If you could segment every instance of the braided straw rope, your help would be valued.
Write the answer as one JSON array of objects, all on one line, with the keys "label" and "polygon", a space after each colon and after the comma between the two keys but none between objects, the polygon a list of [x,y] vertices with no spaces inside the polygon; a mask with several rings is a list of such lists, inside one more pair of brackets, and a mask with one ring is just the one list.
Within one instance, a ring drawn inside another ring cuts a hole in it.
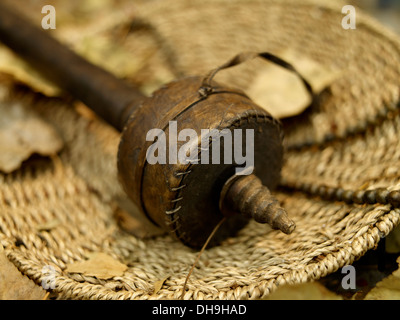
[{"label": "braided straw rope", "polygon": [[[175,66],[180,73],[205,73],[242,50],[277,52],[291,48],[325,65],[332,65],[345,71],[322,95],[319,105],[295,120],[286,122],[286,161],[282,174],[284,181],[302,181],[317,185],[323,184],[354,190],[382,187],[391,190],[399,189],[400,139],[398,133],[400,128],[399,103],[400,43],[394,36],[362,14],[357,14],[357,31],[344,31],[341,26],[341,3],[330,1],[323,5],[318,1],[238,1],[226,0],[193,2],[175,1],[151,2],[139,9],[139,17],[150,22],[165,41],[164,46],[176,51]],[[123,196],[117,178],[115,163],[119,134],[100,121],[80,116],[68,103],[56,98],[48,98],[24,89],[2,85],[9,94],[2,96],[1,104],[19,103],[32,110],[55,126],[67,145],[58,157],[31,160],[15,173],[0,175],[0,242],[7,256],[22,272],[40,285],[44,278],[43,267],[49,265],[55,268],[55,292],[60,299],[179,299],[188,270],[198,254],[166,235],[143,240],[120,230],[114,218],[115,199]],[[356,260],[373,248],[398,225],[400,210],[388,204],[361,205],[327,201],[298,192],[281,189],[277,196],[296,223],[297,229],[289,236],[252,222],[235,237],[204,252],[187,285],[184,299],[255,299],[265,297],[280,285],[300,283],[323,277]],[[82,260],[93,252],[103,252],[126,264],[128,268],[123,275],[106,280],[65,271],[67,264]],[[247,89],[259,65],[255,62],[220,76],[226,81]],[[37,226],[52,220],[60,221],[52,230],[40,230]],[[155,284],[167,277],[162,288],[155,293]],[[150,56],[147,64],[153,65],[157,62]],[[128,39],[132,47],[136,40]]]}]

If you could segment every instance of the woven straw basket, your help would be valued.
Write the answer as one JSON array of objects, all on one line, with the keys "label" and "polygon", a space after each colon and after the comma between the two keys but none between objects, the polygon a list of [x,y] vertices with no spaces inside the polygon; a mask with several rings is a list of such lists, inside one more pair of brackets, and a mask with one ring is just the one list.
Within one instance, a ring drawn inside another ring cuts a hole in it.
[{"label": "woven straw basket", "polygon": [[[395,36],[358,10],[356,30],[344,30],[341,25],[343,4],[339,1],[251,0],[217,0],[187,1],[148,1],[135,12],[135,18],[152,26],[152,35],[140,29],[137,36],[128,37],[124,44],[144,66],[129,79],[143,86],[146,82],[155,86],[163,73],[165,82],[180,74],[203,74],[244,50],[277,53],[290,49],[323,65],[337,68],[341,73],[320,96],[319,103],[298,117],[284,120],[286,156],[281,179],[286,183],[301,182],[356,190],[382,187],[392,191],[400,188],[400,118],[399,114],[400,42]],[[197,253],[165,234],[142,238],[122,230],[115,219],[119,201],[124,198],[117,179],[116,158],[119,136],[116,131],[97,119],[81,116],[66,99],[46,97],[21,86],[14,86],[2,81],[2,104],[19,103],[53,125],[64,139],[65,147],[56,157],[31,159],[15,172],[0,175],[0,242],[8,259],[25,275],[40,285],[45,278],[43,267],[52,266],[54,271],[53,295],[61,299],[180,299],[185,279]],[[236,236],[204,252],[187,284],[184,299],[256,299],[266,297],[282,284],[295,284],[321,278],[358,259],[377,245],[381,238],[387,236],[399,222],[400,209],[381,204],[361,205],[323,200],[299,191],[287,191],[283,188],[275,193],[298,227],[290,236],[251,222]],[[83,260],[96,251],[104,253],[129,266],[123,274],[106,280],[80,273],[68,272],[67,265]],[[219,81],[248,90],[261,62],[255,62],[221,74]],[[48,230],[38,229],[38,225],[56,220],[60,223]],[[154,289],[165,278],[162,287]],[[112,37],[113,31],[104,34]]]}]

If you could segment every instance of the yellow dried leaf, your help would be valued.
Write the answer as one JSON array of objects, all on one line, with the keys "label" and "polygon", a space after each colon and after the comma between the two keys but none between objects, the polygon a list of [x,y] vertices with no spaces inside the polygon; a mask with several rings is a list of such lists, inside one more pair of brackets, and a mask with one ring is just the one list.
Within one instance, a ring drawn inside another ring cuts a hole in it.
[{"label": "yellow dried leaf", "polygon": [[104,253],[99,252],[91,255],[87,261],[77,262],[67,265],[66,271],[70,273],[77,273],[82,274],[88,276],[93,276],[97,278],[106,280],[118,276],[122,276],[128,267],[124,264],[116,260],[110,256]]},{"label": "yellow dried leaf", "polygon": [[37,91],[43,93],[48,96],[56,96],[60,94],[60,89],[42,76],[39,72],[32,67],[26,62],[11,51],[11,50],[4,46],[0,45],[0,71],[11,74],[19,81],[28,85]]},{"label": "yellow dried leaf", "polygon": [[285,285],[279,288],[274,292],[269,295],[266,300],[342,300],[342,298],[329,290],[322,285],[318,282],[308,282],[308,283],[292,285]]},{"label": "yellow dried leaf", "polygon": [[[303,112],[311,104],[311,97],[303,84],[297,75],[274,64],[268,63],[265,68],[261,68],[247,91],[250,97],[257,103],[262,106],[276,118],[284,118],[297,115]],[[311,85],[315,94],[318,94],[340,76],[340,72],[327,66],[324,66],[310,59],[295,52],[289,50],[277,55],[292,64],[299,72]]]},{"label": "yellow dried leaf", "polygon": [[36,228],[39,231],[49,231],[57,227],[61,222],[57,219],[53,219],[53,220],[48,221],[42,224],[37,225]]},{"label": "yellow dried leaf", "polygon": [[395,254],[400,252],[400,226],[396,226],[388,235],[386,238],[386,243],[385,241],[386,247],[386,252]]},{"label": "yellow dried leaf", "polygon": [[[400,268],[393,272],[393,273],[376,284],[376,286],[366,295],[365,300],[400,300]],[[400,265],[400,256],[397,261]]]},{"label": "yellow dried leaf", "polygon": [[154,284],[154,288],[153,295],[157,294],[161,289],[165,282],[170,276],[169,275],[164,278],[160,280],[155,282]]}]

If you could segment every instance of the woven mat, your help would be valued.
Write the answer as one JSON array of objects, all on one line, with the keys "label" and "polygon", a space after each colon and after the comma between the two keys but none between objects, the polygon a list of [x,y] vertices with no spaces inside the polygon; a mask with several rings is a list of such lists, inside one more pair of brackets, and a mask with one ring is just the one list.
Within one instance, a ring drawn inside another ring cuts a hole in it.
[{"label": "woven mat", "polygon": [[[179,74],[204,73],[243,50],[280,52],[290,48],[321,63],[342,70],[342,76],[336,80],[321,94],[319,104],[295,119],[283,120],[286,132],[286,160],[282,174],[285,181],[302,181],[318,185],[323,184],[355,190],[382,187],[392,190],[400,188],[400,143],[399,90],[400,68],[400,42],[396,37],[360,12],[357,12],[357,29],[344,31],[340,23],[343,16],[340,2],[273,0],[263,1],[213,0],[199,2],[175,1],[150,1],[135,11],[136,17],[151,23],[156,33],[140,29],[137,37],[131,32],[123,46],[147,66],[130,75],[130,80],[140,84],[146,82],[153,86],[160,82],[160,72],[167,79]],[[165,234],[148,238],[140,238],[121,229],[115,217],[120,199],[124,197],[117,179],[116,158],[119,136],[116,131],[95,118],[81,115],[66,99],[46,97],[22,86],[11,85],[2,81],[1,103],[11,105],[17,103],[33,111],[56,128],[66,145],[56,157],[34,157],[13,173],[0,175],[0,242],[8,258],[24,274],[40,285],[44,278],[43,267],[52,266],[55,271],[55,286],[52,291],[59,299],[179,299],[187,273],[198,254]],[[323,277],[358,259],[377,245],[381,238],[387,236],[399,222],[400,209],[385,205],[359,205],[325,201],[299,192],[281,191],[275,193],[297,225],[296,231],[289,236],[252,222],[236,236],[204,252],[187,285],[184,299],[255,299],[266,297],[280,285],[306,282]],[[106,280],[80,273],[71,273],[66,270],[68,264],[85,260],[93,252],[102,252],[129,266],[123,274]],[[257,62],[222,74],[220,80],[248,90],[259,66]],[[45,230],[37,227],[54,220],[59,221],[55,227]],[[118,24],[103,32],[110,37]],[[154,34],[163,41],[154,42]],[[134,51],[137,44],[141,44],[141,50]]]}]

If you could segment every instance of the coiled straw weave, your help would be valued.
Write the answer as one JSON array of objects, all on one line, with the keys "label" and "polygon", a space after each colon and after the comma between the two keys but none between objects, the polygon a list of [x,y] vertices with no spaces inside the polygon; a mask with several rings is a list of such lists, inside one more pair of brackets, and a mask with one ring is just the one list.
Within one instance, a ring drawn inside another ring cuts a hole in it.
[{"label": "coiled straw weave", "polygon": [[[149,1],[138,8],[135,18],[150,23],[161,42],[154,43],[154,35],[139,30],[140,36],[135,37],[133,30],[123,45],[127,48],[141,48],[131,52],[141,57],[145,67],[129,78],[138,83],[143,79],[152,84],[160,80],[158,71],[172,78],[176,74],[202,74],[226,61],[243,50],[281,52],[289,48],[322,64],[341,70],[342,74],[321,95],[318,103],[299,117],[283,120],[285,127],[286,160],[282,174],[285,181],[302,181],[318,185],[322,184],[354,190],[382,187],[391,190],[400,190],[400,118],[399,114],[400,42],[394,35],[357,10],[357,30],[344,30],[341,25],[343,3],[336,1],[249,0],[169,1]],[[43,96],[23,87],[3,84],[2,104],[18,103],[32,110],[55,127],[65,141],[65,147],[57,157],[30,159],[16,172],[0,175],[0,242],[7,256],[19,270],[40,285],[44,278],[43,267],[50,265],[55,269],[55,287],[52,291],[59,299],[180,299],[183,284],[197,253],[165,235],[142,239],[120,229],[115,219],[116,199],[123,197],[117,178],[116,161],[119,134],[99,120],[85,117],[76,112],[68,101]],[[252,222],[236,236],[204,252],[187,285],[184,299],[255,299],[266,297],[280,285],[300,283],[323,277],[358,259],[371,249],[399,223],[400,209],[385,205],[361,205],[327,201],[300,192],[280,190],[275,193],[297,225],[295,232],[289,236]],[[103,252],[126,264],[128,268],[123,275],[106,280],[65,271],[68,264],[83,260],[92,252]],[[255,62],[220,75],[219,81],[238,86],[246,91],[262,62]],[[43,231],[36,226],[55,220],[59,222],[53,229]],[[155,284],[166,277],[163,287],[155,292]]]}]

